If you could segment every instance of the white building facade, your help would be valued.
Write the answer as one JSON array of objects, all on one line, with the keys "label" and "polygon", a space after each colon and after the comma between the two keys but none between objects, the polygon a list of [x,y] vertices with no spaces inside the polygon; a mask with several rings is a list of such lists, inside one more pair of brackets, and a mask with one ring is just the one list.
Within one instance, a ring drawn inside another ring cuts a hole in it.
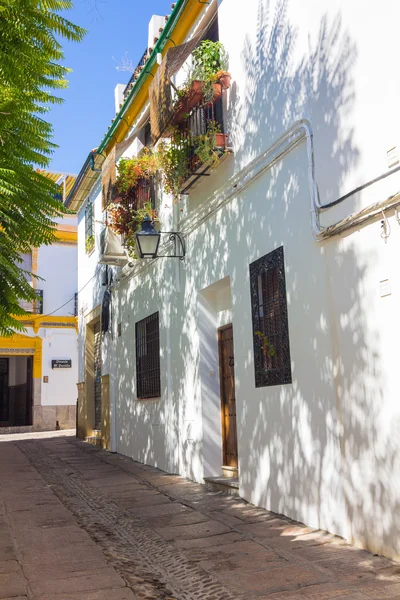
[{"label": "white building facade", "polygon": [[[224,466],[238,482],[239,494],[249,502],[341,536],[371,551],[400,558],[400,393],[396,373],[400,327],[396,310],[400,289],[400,276],[394,262],[400,251],[400,220],[398,213],[400,178],[398,155],[400,132],[396,113],[400,82],[395,75],[396,25],[400,17],[400,5],[393,0],[376,2],[248,0],[245,10],[239,0],[212,1],[207,5],[181,0],[168,19],[168,35],[180,43],[191,38],[218,14],[218,36],[228,53],[232,84],[222,97],[224,129],[232,151],[175,204],[164,192],[158,176],[156,205],[164,232],[179,231],[185,241],[186,259],[161,258],[100,264],[102,232],[106,224],[100,172],[86,164],[68,201],[78,209],[78,290],[86,286],[79,296],[79,383],[87,435],[101,427],[105,417],[89,406],[88,398],[105,393],[108,408],[110,448],[139,461],[199,482],[222,475]],[[118,113],[129,122],[131,142],[119,153],[131,157],[142,147],[142,136],[149,114],[148,96],[134,91],[147,79],[143,74]],[[144,357],[151,351],[159,356],[159,395],[147,399],[137,391]],[[126,139],[119,116],[98,150],[98,157],[110,156],[113,139]],[[98,334],[104,290],[111,293],[108,333]],[[165,243],[158,254],[174,253],[174,247]],[[159,336],[153,348],[149,335],[157,329]],[[273,346],[273,356],[267,353],[266,338]],[[154,75],[159,65],[149,62]],[[95,246],[86,243],[91,235]]]},{"label": "white building facade", "polygon": [[49,430],[74,428],[76,423],[76,406],[77,400],[76,383],[78,372],[78,341],[76,311],[77,299],[77,221],[75,216],[67,216],[56,219],[56,240],[52,245],[33,248],[31,253],[22,256],[22,265],[25,270],[33,274],[32,285],[38,292],[38,301],[22,304],[28,314],[19,318],[25,327],[25,332],[5,338],[0,336],[0,433]]}]

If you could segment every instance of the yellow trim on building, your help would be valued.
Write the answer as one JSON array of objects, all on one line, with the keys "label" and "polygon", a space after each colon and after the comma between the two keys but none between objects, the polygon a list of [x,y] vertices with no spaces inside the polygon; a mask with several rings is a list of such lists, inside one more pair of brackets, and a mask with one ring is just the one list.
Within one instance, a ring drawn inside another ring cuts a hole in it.
[{"label": "yellow trim on building", "polygon": [[39,328],[43,327],[56,328],[75,328],[78,332],[78,318],[74,316],[70,316],[37,315],[39,316],[31,315],[23,315],[21,316],[15,316],[15,318],[23,323],[27,327],[33,327],[34,332],[37,333]]},{"label": "yellow trim on building", "polygon": [[42,340],[39,336],[31,337],[21,334],[15,334],[10,337],[0,337],[0,355],[5,356],[33,356],[33,378],[42,378]]},{"label": "yellow trim on building", "polygon": [[66,243],[73,243],[73,244],[77,243],[78,235],[76,229],[75,231],[71,231],[61,230],[57,229],[54,233],[57,240],[55,243],[58,241]]}]

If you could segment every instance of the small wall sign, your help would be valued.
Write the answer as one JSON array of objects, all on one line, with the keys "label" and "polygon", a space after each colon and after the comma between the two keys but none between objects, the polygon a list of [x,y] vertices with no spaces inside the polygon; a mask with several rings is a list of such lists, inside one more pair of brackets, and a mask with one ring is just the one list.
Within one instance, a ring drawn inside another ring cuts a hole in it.
[{"label": "small wall sign", "polygon": [[72,360],[70,359],[55,359],[53,360],[52,361],[52,369],[71,368],[72,366]]}]

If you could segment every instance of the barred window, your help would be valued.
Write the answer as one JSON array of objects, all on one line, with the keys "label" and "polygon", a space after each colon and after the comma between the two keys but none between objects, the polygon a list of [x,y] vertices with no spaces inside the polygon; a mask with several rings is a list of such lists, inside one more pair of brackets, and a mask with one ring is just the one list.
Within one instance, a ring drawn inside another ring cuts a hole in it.
[{"label": "barred window", "polygon": [[286,291],[283,247],[280,247],[250,264],[250,277],[255,371],[255,387],[260,387],[292,383],[290,355]]},{"label": "barred window", "polygon": [[159,313],[157,312],[136,323],[136,362],[137,384],[137,398],[142,399],[160,397],[161,393],[160,372],[159,324]]},{"label": "barred window", "polygon": [[85,238],[86,252],[89,253],[93,250],[95,241],[94,234],[94,206],[92,202],[87,205],[85,213]]}]

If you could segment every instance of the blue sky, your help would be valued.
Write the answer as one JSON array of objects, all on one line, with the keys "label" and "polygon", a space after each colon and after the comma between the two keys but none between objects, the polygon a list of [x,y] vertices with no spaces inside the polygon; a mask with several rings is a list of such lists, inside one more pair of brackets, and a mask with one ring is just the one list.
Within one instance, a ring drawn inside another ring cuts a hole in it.
[{"label": "blue sky", "polygon": [[64,65],[73,69],[69,76],[69,88],[61,95],[65,99],[62,105],[53,107],[46,117],[54,126],[54,141],[59,147],[53,155],[50,169],[78,174],[90,150],[99,145],[115,113],[114,102],[114,89],[117,83],[126,83],[130,77],[130,72],[119,72],[115,69],[118,63],[112,57],[119,61],[125,52],[136,66],[147,45],[148,23],[153,14],[167,15],[171,13],[171,0],[76,0],[74,8],[63,15],[73,22],[87,29],[88,33],[79,45],[63,41],[65,56]]}]

